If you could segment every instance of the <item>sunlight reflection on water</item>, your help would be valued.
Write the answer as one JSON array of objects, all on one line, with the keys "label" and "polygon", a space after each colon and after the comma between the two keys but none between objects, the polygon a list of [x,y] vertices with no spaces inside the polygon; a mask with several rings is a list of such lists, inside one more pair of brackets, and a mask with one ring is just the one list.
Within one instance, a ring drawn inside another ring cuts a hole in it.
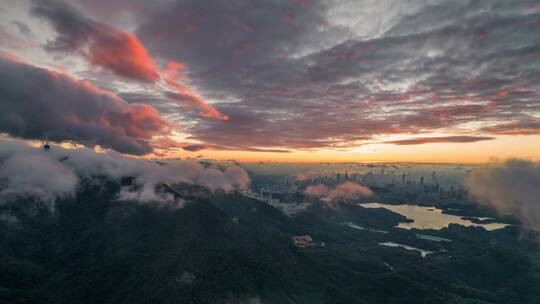
[{"label": "sunlight reflection on water", "polygon": [[418,229],[434,229],[439,230],[448,227],[448,225],[453,223],[465,226],[477,226],[482,227],[489,231],[503,228],[509,225],[508,224],[500,223],[495,223],[479,224],[463,219],[459,216],[441,213],[444,210],[434,207],[430,207],[407,204],[399,205],[394,205],[378,203],[367,203],[359,205],[366,208],[385,208],[413,220],[413,222],[404,223],[400,223],[395,227],[409,229],[415,228]]}]

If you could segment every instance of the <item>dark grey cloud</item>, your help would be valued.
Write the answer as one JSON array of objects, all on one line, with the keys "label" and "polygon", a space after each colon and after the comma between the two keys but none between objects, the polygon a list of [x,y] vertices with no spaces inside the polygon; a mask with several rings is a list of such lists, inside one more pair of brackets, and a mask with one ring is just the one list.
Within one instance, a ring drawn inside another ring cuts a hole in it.
[{"label": "dark grey cloud", "polygon": [[[191,152],[197,152],[208,149],[222,150],[238,150],[235,145],[231,146],[222,146],[200,145],[187,145],[182,147],[183,150]],[[242,147],[241,151],[260,152],[283,153],[288,153],[292,152],[290,150],[276,149],[264,149],[252,147]]]},{"label": "dark grey cloud", "polygon": [[128,32],[85,16],[74,6],[56,0],[34,1],[31,11],[33,15],[43,18],[51,24],[56,33],[55,39],[46,43],[46,50],[80,54],[92,65],[108,70],[119,76],[149,84],[161,85],[172,92],[166,95],[168,99],[173,100],[185,107],[193,105],[199,108],[198,116],[207,118],[227,120],[228,118],[192,91],[184,82],[188,80],[184,72],[185,65],[174,60],[168,61],[164,69],[160,69],[153,57],[149,55],[145,47],[136,36]]},{"label": "dark grey cloud", "polygon": [[[215,1],[177,0],[148,2],[119,0],[77,1],[66,3],[48,0],[35,2],[34,13],[51,23],[58,36],[48,45],[52,49],[87,50],[96,41],[109,41],[100,37],[138,37],[155,61],[162,64],[171,60],[186,64],[185,72],[200,98],[211,101],[229,120],[217,121],[195,118],[183,123],[183,130],[190,135],[190,141],[221,149],[284,151],[289,149],[344,148],[358,145],[379,135],[407,133],[418,136],[426,133],[471,134],[486,138],[500,135],[539,134],[538,115],[540,108],[540,36],[536,33],[540,22],[540,5],[534,0],[484,0],[332,1],[309,0],[267,1]],[[139,100],[147,95],[152,103],[169,118],[181,121],[199,114],[191,105],[194,100],[177,92],[121,92],[130,100]],[[128,24],[137,36],[131,36],[125,31],[113,28],[108,23],[117,26]],[[107,43],[98,43],[99,55],[120,49],[107,47]],[[155,79],[155,74],[141,73],[139,79]],[[119,67],[115,64],[104,66],[110,69]]]},{"label": "dark grey cloud", "polygon": [[524,119],[520,121],[509,122],[497,124],[492,126],[486,127],[482,129],[483,131],[495,134],[506,135],[529,135],[536,134],[540,133],[540,119],[530,118],[532,119]]},{"label": "dark grey cloud", "polygon": [[194,0],[169,1],[154,13],[145,17],[137,33],[142,40],[156,55],[189,63],[190,69],[211,78],[241,77],[241,71],[248,72],[248,68],[281,58],[285,58],[309,45],[321,43],[325,39],[331,39],[330,35],[336,30],[325,26],[326,20],[325,16],[326,8],[324,2],[312,0],[272,1],[257,0],[253,1],[244,1],[240,0],[203,2]]},{"label": "dark grey cloud", "polygon": [[[221,103],[218,107],[231,118],[226,122],[192,123],[188,129],[193,138],[212,145],[276,148],[281,147],[307,149],[324,147],[339,149],[379,135],[404,133],[413,134],[459,130],[486,135],[505,134],[504,127],[531,122],[531,114],[540,111],[540,39],[535,30],[540,24],[540,8],[536,1],[445,1],[418,2],[418,10],[393,14],[397,17],[385,30],[372,37],[355,37],[346,26],[329,22],[328,11],[340,3],[311,1],[232,1],[225,3],[202,3],[198,1],[173,1],[143,19],[137,33],[154,54],[162,58],[179,60],[187,64],[191,77],[204,94]],[[531,125],[527,134],[538,134],[539,130]]]},{"label": "dark grey cloud", "polygon": [[409,139],[402,140],[388,141],[382,143],[400,145],[414,145],[434,143],[469,143],[481,141],[491,140],[495,139],[494,137],[478,136],[445,136],[441,137],[421,137]]},{"label": "dark grey cloud", "polygon": [[201,145],[186,145],[188,146],[183,146],[182,149],[184,149],[186,151],[193,152],[197,152],[203,150],[211,148],[209,146]]},{"label": "dark grey cloud", "polygon": [[80,82],[69,76],[50,71],[2,56],[0,56],[0,122],[0,131],[15,137],[30,139],[42,139],[46,136],[53,141],[73,141],[90,146],[98,145],[124,153],[135,154],[145,154],[153,151],[149,141],[156,135],[161,135],[167,132],[168,124],[153,107],[143,103],[129,104],[119,97],[109,92],[101,90],[86,82]]},{"label": "dark grey cloud", "polygon": [[12,20],[12,22],[11,23],[15,25],[21,34],[22,34],[28,37],[32,37],[34,36],[30,28],[23,22],[16,20]]}]

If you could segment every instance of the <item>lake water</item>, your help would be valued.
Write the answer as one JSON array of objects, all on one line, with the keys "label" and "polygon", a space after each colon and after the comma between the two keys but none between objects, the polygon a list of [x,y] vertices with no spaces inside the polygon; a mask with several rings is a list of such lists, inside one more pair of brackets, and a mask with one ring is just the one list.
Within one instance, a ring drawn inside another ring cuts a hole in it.
[{"label": "lake water", "polygon": [[427,255],[433,253],[432,251],[429,251],[406,245],[401,244],[392,242],[385,242],[383,243],[379,243],[379,245],[390,247],[395,247],[402,248],[407,250],[416,251],[420,253],[421,255],[421,257],[425,258]]},{"label": "lake water", "polygon": [[482,227],[489,231],[503,228],[509,225],[508,224],[500,223],[477,224],[467,220],[463,219],[459,216],[441,213],[444,210],[434,207],[430,207],[407,204],[399,205],[394,205],[378,203],[368,203],[359,205],[366,208],[385,208],[413,220],[413,222],[403,223],[399,223],[398,228],[410,229],[414,228],[419,229],[435,229],[437,230],[448,227],[449,224],[457,224],[465,226],[477,226]]}]

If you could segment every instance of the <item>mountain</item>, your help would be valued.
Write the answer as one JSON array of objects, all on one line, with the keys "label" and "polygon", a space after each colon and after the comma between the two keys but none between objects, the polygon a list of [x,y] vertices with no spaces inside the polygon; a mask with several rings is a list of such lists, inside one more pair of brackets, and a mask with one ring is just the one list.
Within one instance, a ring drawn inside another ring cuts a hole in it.
[{"label": "mountain", "polygon": [[[535,286],[540,282],[532,251],[521,247],[516,249],[518,231],[510,229],[489,235],[483,229],[452,227],[445,232],[453,236],[453,245],[444,245],[448,253],[435,254],[429,258],[423,258],[414,252],[377,245],[391,238],[411,241],[411,234],[392,228],[402,217],[389,211],[341,204],[334,208],[317,205],[293,217],[289,217],[265,203],[234,193],[212,192],[203,187],[188,184],[160,185],[155,191],[170,194],[186,202],[181,206],[161,206],[117,199],[122,187],[133,186],[131,179],[116,180],[100,177],[82,180],[74,196],[57,200],[54,211],[35,198],[22,198],[0,205],[0,303],[370,303],[533,303],[539,296]],[[324,242],[327,246],[300,248],[293,245],[291,236],[310,234],[316,242]],[[368,227],[390,230],[387,234],[350,229],[342,222],[353,222]],[[497,239],[502,244],[495,246],[475,246]],[[438,249],[442,246],[416,240],[420,245]]]}]

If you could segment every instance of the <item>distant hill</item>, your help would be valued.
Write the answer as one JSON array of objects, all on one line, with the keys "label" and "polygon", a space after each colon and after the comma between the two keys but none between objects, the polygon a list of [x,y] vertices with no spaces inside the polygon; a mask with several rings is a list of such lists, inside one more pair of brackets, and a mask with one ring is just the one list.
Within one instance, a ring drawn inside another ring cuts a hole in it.
[{"label": "distant hill", "polygon": [[[398,249],[390,250],[376,244],[387,236],[369,232],[355,231],[340,223],[347,221],[382,229],[390,229],[403,218],[388,211],[341,204],[335,209],[318,205],[292,218],[264,203],[233,193],[211,192],[205,188],[187,184],[158,186],[156,191],[166,192],[187,201],[182,208],[159,207],[134,201],[121,202],[117,200],[120,189],[131,184],[130,178],[117,181],[103,178],[82,181],[74,198],[59,199],[53,213],[36,199],[23,199],[0,205],[0,212],[4,217],[0,224],[0,303],[299,303],[530,303],[539,296],[532,282],[538,282],[537,272],[532,271],[529,257],[499,248],[469,249],[468,257],[456,249],[457,257],[444,256],[425,259],[414,253]],[[291,236],[308,233],[317,241],[326,242],[326,247],[296,248],[291,241]],[[499,236],[512,239],[513,231],[506,231]],[[486,233],[478,230],[476,239],[481,240]],[[462,234],[456,227],[454,238],[459,239]],[[392,231],[396,237],[407,237]]]}]

